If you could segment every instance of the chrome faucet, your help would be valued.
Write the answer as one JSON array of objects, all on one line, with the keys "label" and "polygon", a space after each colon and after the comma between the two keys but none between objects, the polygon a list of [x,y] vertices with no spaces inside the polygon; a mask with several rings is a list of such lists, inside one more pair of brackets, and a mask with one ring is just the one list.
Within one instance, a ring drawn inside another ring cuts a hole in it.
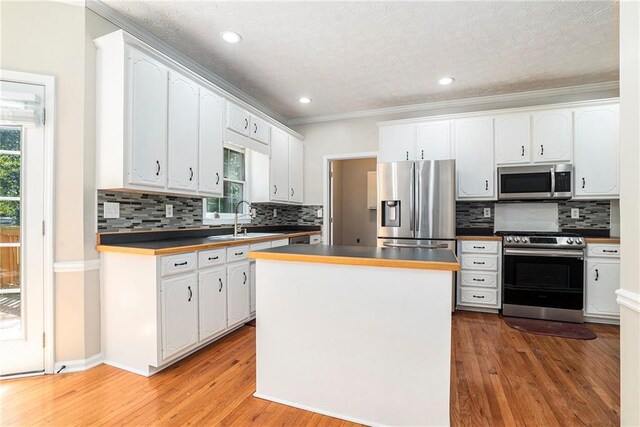
[{"label": "chrome faucet", "polygon": [[[238,237],[238,233],[242,231],[242,224],[239,224],[238,221],[239,215],[238,210],[240,206],[242,203],[246,203],[249,209],[251,209],[251,203],[245,200],[240,200],[236,205],[234,211],[234,237]],[[246,230],[245,228],[245,232],[246,234]]]}]

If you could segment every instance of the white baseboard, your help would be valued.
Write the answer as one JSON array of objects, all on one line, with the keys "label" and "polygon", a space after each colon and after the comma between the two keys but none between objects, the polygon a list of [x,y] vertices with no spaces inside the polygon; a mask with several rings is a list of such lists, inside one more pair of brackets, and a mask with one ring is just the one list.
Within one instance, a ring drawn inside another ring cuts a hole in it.
[{"label": "white baseboard", "polygon": [[640,294],[634,292],[626,289],[618,289],[616,292],[618,304],[628,308],[635,312],[640,314]]},{"label": "white baseboard", "polygon": [[621,323],[620,322],[619,318],[611,318],[597,317],[586,315],[584,317],[584,322],[588,323],[601,324],[618,325]]},{"label": "white baseboard", "polygon": [[[59,370],[61,374],[63,373],[78,372],[86,370],[94,367],[99,365],[103,363],[103,354],[99,353],[87,359],[83,359],[68,361],[60,361],[55,363],[54,368],[54,373],[58,373]],[[60,370],[64,365],[64,369]]]},{"label": "white baseboard", "polygon": [[323,410],[309,406],[291,402],[286,400],[275,398],[255,392],[253,396],[262,399],[270,401],[292,407],[328,416],[335,418],[344,420],[364,425],[375,426],[380,426],[380,424],[352,417]]}]

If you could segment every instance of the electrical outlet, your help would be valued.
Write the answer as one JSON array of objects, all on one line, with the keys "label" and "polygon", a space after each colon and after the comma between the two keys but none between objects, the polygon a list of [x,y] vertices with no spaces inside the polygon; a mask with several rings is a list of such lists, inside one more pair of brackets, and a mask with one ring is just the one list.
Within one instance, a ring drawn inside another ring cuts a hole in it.
[{"label": "electrical outlet", "polygon": [[491,208],[484,208],[484,217],[487,218],[491,218]]},{"label": "electrical outlet", "polygon": [[108,219],[113,219],[120,218],[120,216],[119,203],[115,202],[104,202],[103,205],[103,218]]},{"label": "electrical outlet", "polygon": [[579,208],[572,208],[571,211],[571,218],[574,219],[579,219],[580,217],[579,212]]},{"label": "electrical outlet", "polygon": [[323,218],[323,209],[318,209],[316,213],[317,218]]},{"label": "electrical outlet", "polygon": [[273,211],[273,216],[274,218],[277,217],[277,209],[274,208]]},{"label": "electrical outlet", "polygon": [[252,208],[251,211],[251,216],[252,218],[256,218],[257,214],[256,208]]},{"label": "electrical outlet", "polygon": [[165,204],[166,214],[166,218],[172,218],[173,216],[173,205],[171,204],[167,204],[166,206]]}]

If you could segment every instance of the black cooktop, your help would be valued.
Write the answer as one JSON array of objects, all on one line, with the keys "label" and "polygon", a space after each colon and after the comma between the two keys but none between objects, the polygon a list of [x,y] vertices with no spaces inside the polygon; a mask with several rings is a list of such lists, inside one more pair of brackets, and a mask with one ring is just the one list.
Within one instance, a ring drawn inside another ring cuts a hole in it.
[{"label": "black cooktop", "polygon": [[513,231],[496,231],[494,235],[501,236],[542,236],[565,237],[581,237],[580,234],[575,233],[561,232],[547,232],[523,231],[519,232]]}]

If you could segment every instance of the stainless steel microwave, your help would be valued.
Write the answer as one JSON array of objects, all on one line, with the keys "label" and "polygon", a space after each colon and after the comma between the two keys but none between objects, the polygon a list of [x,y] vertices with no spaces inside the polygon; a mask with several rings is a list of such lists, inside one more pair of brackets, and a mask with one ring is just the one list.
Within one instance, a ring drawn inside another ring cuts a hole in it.
[{"label": "stainless steel microwave", "polygon": [[572,175],[573,169],[571,164],[558,164],[554,165],[540,165],[524,166],[502,167],[498,168],[498,200],[520,200],[533,199],[537,200],[552,199],[570,199],[573,194],[573,183]]}]

